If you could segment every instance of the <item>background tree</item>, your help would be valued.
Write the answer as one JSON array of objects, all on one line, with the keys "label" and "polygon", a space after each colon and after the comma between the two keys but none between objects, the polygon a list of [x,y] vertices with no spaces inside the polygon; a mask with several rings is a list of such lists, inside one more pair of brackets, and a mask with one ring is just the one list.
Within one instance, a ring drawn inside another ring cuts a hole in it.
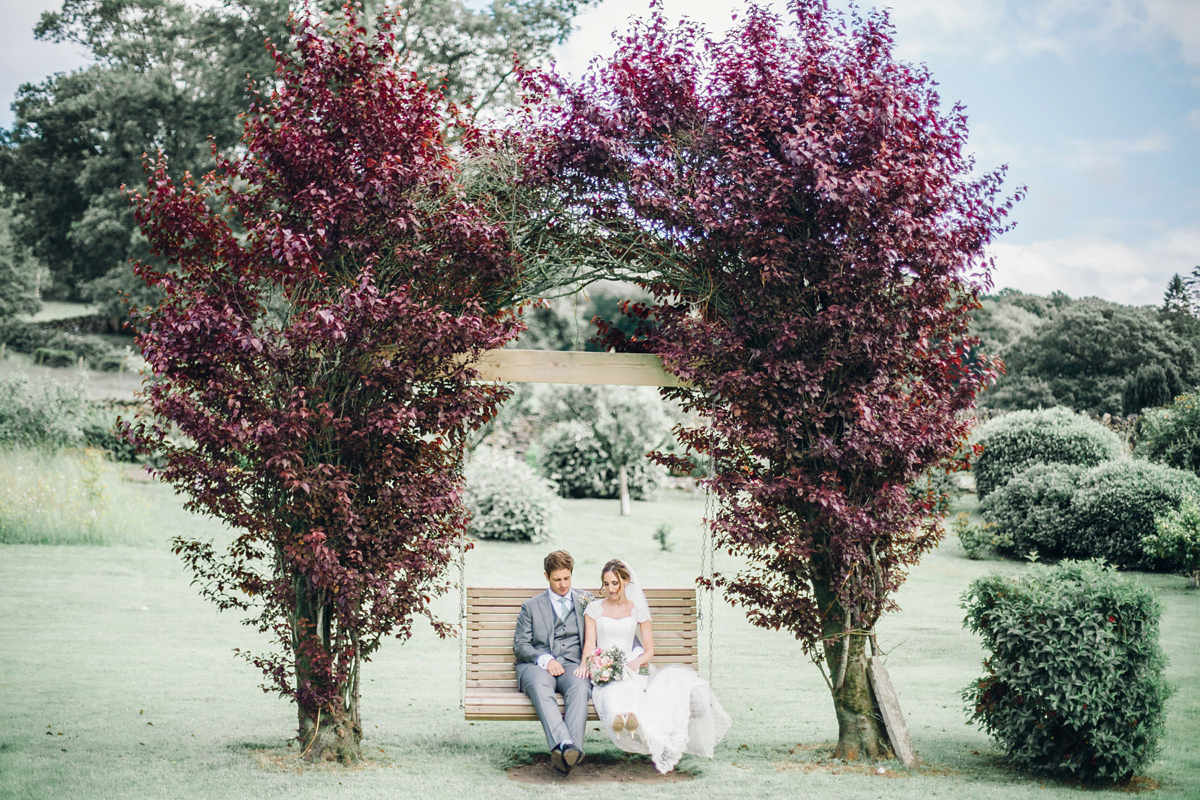
[{"label": "background tree", "polygon": [[1193,311],[1192,298],[1181,276],[1177,273],[1172,277],[1164,294],[1163,312],[1170,313],[1191,315]]},{"label": "background tree", "polygon": [[[128,431],[133,441],[166,454],[161,475],[189,497],[187,507],[215,515],[239,531],[224,553],[207,541],[174,540],[204,594],[222,608],[248,611],[250,624],[274,636],[277,651],[245,655],[266,674],[269,687],[296,701],[302,750],[306,758],[360,759],[359,691],[362,665],[388,636],[409,637],[414,618],[427,615],[442,634],[448,627],[431,617],[430,600],[445,589],[444,572],[454,557],[467,521],[460,501],[462,444],[466,432],[486,422],[505,393],[495,385],[472,383],[471,360],[515,337],[518,322],[507,312],[519,271],[503,226],[464,196],[444,132],[451,118],[441,97],[398,65],[389,23],[372,39],[351,11],[328,25],[306,17],[295,24],[293,53],[276,52],[278,89],[250,107],[240,157],[225,161],[199,185],[170,179],[160,154],[145,195],[137,197],[137,218],[150,244],[169,267],[140,264],[138,274],[163,294],[160,305],[141,310],[139,343],[154,372],[143,397],[158,420],[169,421],[192,441],[185,445],[146,422]],[[480,140],[468,124],[460,121],[470,146]]]},{"label": "background tree", "polygon": [[44,269],[16,239],[13,232],[14,222],[12,208],[0,201],[0,320],[20,314],[34,314],[41,308],[39,286]]},{"label": "background tree", "polygon": [[543,422],[577,421],[585,426],[604,455],[607,465],[617,474],[617,492],[621,516],[631,515],[630,472],[651,452],[664,447],[671,434],[671,422],[664,410],[663,401],[652,389],[645,387],[597,386],[564,386],[549,399]]},{"label": "background tree", "polygon": [[1173,395],[1200,379],[1200,356],[1195,345],[1169,328],[1155,309],[1124,306],[1093,298],[1088,298],[1073,303],[1006,354],[1007,375],[983,397],[989,406],[1000,408],[1031,407],[1021,403],[1022,394],[1010,391],[1014,384],[1038,382],[1049,395],[1038,399],[1041,405],[1063,405],[1096,413],[1122,414],[1126,384],[1141,367],[1155,365],[1163,369]]},{"label": "background tree", "polygon": [[790,2],[794,36],[772,14],[752,7],[725,40],[712,42],[694,25],[672,29],[658,14],[623,37],[613,58],[597,64],[578,86],[550,79],[542,137],[550,140],[545,165],[603,232],[597,246],[631,254],[645,271],[655,302],[631,310],[648,323],[634,337],[612,336],[614,345],[653,351],[694,389],[666,391],[708,419],[708,426],[679,432],[691,449],[712,455],[714,475],[706,483],[722,503],[713,523],[718,546],[733,553],[744,567],[715,579],[756,625],[788,631],[825,668],[839,724],[838,756],[850,759],[881,756],[888,745],[868,688],[864,659],[867,640],[909,566],[938,541],[941,526],[927,515],[933,498],[912,499],[906,490],[925,470],[952,457],[969,430],[963,412],[991,374],[988,364],[968,365],[967,324],[988,267],[983,248],[1003,227],[1010,203],[998,201],[1000,173],[973,178],[962,109],[942,110],[927,70],[896,62],[887,15],[841,18],[816,0]]},{"label": "background tree", "polygon": [[[52,76],[40,84],[21,86],[15,102],[15,119],[0,156],[0,183],[16,193],[20,238],[54,274],[57,297],[97,301],[108,315],[123,314],[119,296],[143,286],[132,276],[128,260],[150,258],[119,187],[141,183],[143,154],[163,151],[177,168],[200,176],[215,166],[209,139],[222,152],[235,144],[240,134],[239,113],[247,107],[251,84],[271,85],[274,63],[264,43],[268,39],[287,49],[290,0],[232,0],[200,5],[179,0],[65,0],[60,10],[44,14],[35,32],[42,40],[74,42],[92,55],[97,63],[80,71]],[[483,9],[471,8],[462,0],[401,0],[394,4],[398,49],[408,64],[471,115],[499,108],[512,97],[514,54],[534,65],[570,33],[572,18],[588,0],[500,0]],[[335,9],[337,3],[321,0],[316,8]]]}]

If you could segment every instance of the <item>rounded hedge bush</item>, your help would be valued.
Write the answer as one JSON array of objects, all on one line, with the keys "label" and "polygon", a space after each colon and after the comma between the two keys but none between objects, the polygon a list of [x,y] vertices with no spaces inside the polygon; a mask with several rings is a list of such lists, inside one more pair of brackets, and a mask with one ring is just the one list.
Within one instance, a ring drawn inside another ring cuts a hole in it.
[{"label": "rounded hedge bush", "polygon": [[550,525],[556,505],[556,495],[553,483],[539,476],[533,468],[509,454],[486,447],[475,449],[465,470],[464,505],[471,514],[469,533],[481,539],[530,542],[545,542],[551,535]]},{"label": "rounded hedge bush", "polygon": [[1072,524],[1071,503],[1080,481],[1089,468],[1078,465],[1056,463],[1033,465],[1021,471],[986,497],[980,504],[980,513],[986,521],[996,526],[1004,541],[1001,551],[1022,557],[1034,550],[1043,557],[1058,558],[1065,554],[1067,541],[1072,538]]},{"label": "rounded hedge bush", "polygon": [[1123,456],[1124,450],[1121,438],[1103,425],[1064,407],[1013,412],[987,422],[978,429],[977,440],[983,447],[972,468],[978,494],[981,500],[1005,483],[1017,473],[1034,464],[1064,463],[1090,467]]},{"label": "rounded hedge bush", "polygon": [[1174,402],[1167,407],[1148,410],[1140,419],[1135,454],[1174,468],[1200,473],[1200,401],[1195,394],[1184,394],[1175,398]]},{"label": "rounded hedge bush", "polygon": [[1143,538],[1143,547],[1148,556],[1159,561],[1166,569],[1182,572],[1188,575],[1190,588],[1200,587],[1200,505],[1195,497],[1188,496],[1179,509],[1156,518],[1156,532]]},{"label": "rounded hedge bush", "polygon": [[1082,476],[1072,499],[1069,523],[1073,530],[1064,542],[1064,554],[1073,557],[1101,558],[1113,564],[1127,568],[1155,569],[1164,566],[1145,553],[1142,542],[1145,537],[1155,533],[1155,518],[1179,509],[1186,496],[1200,494],[1200,479],[1193,473],[1138,459],[1127,458],[1103,464],[1090,470]]},{"label": "rounded hedge bush", "polygon": [[[618,470],[612,467],[610,460],[587,424],[571,420],[559,423],[549,428],[539,441],[538,463],[542,475],[557,485],[559,495],[565,498],[619,498]],[[626,468],[630,498],[641,500],[652,499],[660,487],[665,475],[663,468],[643,458]]]},{"label": "rounded hedge bush", "polygon": [[1096,562],[1064,562],[1056,567],[1034,566],[1014,576],[994,574],[975,580],[963,597],[967,627],[979,635],[990,654],[984,662],[985,675],[962,691],[971,717],[1002,746],[1016,765],[1038,772],[1084,780],[1123,781],[1154,760],[1165,721],[1165,705],[1171,691],[1163,675],[1165,661],[1159,642],[1160,605],[1148,589],[1123,578]]}]

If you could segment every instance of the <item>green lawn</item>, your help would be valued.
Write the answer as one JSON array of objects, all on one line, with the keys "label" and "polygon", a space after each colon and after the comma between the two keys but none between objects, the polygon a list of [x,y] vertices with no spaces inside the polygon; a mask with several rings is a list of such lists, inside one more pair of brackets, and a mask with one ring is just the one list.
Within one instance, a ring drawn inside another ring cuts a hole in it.
[{"label": "green lawn", "polygon": [[[421,628],[410,643],[389,642],[365,670],[363,697],[368,766],[352,770],[330,767],[302,769],[286,755],[296,720],[289,704],[258,689],[259,675],[230,651],[257,644],[256,633],[201,601],[165,541],[184,528],[220,537],[221,527],[179,511],[165,486],[133,484],[125,488],[162,514],[158,529],[113,546],[0,545],[0,640],[0,691],[5,711],[0,737],[0,798],[306,798],[529,797],[603,794],[604,787],[533,786],[510,780],[505,767],[527,762],[545,748],[540,726],[533,722],[464,722],[458,704],[459,648]],[[1021,564],[968,561],[949,539],[914,572],[898,598],[904,610],[881,623],[879,636],[923,769],[908,772],[889,762],[883,774],[821,762],[819,748],[837,733],[825,683],[789,636],[748,626],[741,612],[719,603],[716,610],[714,687],[735,723],[712,761],[686,756],[680,766],[695,777],[687,783],[645,783],[628,789],[640,797],[766,797],[1051,800],[1077,796],[1080,789],[1018,773],[1003,766],[990,739],[966,724],[959,690],[981,672],[979,643],[961,627],[960,595],[972,579],[993,569],[1020,570]],[[602,561],[615,555],[634,563],[647,586],[691,583],[700,565],[702,503],[680,492],[655,504],[637,503],[632,518],[619,518],[616,501],[565,501],[552,545],[479,544],[467,557],[468,584],[538,586],[542,555],[556,545],[576,554],[576,585],[593,586]],[[1198,593],[1185,591],[1179,576],[1140,576],[1164,602],[1163,640],[1177,694],[1172,698],[1163,755],[1146,774],[1161,785],[1154,798],[1200,797],[1200,710]],[[660,552],[651,534],[662,522],[672,525],[673,551]],[[595,732],[588,742],[593,759],[617,753]],[[443,615],[458,615],[455,594],[438,601]]]}]

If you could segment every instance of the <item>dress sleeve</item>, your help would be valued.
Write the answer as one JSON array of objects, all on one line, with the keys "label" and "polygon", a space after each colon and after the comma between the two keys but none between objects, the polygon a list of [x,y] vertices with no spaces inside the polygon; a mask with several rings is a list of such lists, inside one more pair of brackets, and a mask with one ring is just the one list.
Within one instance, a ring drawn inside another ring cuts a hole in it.
[{"label": "dress sleeve", "polygon": [[639,624],[650,621],[651,617],[648,607],[641,605],[635,606],[634,613],[635,621]]},{"label": "dress sleeve", "polygon": [[587,606],[584,611],[585,615],[590,617],[594,620],[598,620],[602,615],[603,611],[599,600],[592,600]]}]

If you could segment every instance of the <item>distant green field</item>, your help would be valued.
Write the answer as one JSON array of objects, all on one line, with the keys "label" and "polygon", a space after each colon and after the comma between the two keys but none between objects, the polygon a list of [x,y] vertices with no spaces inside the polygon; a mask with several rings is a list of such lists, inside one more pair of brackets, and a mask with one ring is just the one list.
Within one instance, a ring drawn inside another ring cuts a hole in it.
[{"label": "distant green field", "polygon": [[[1021,564],[968,561],[953,540],[925,558],[898,596],[903,610],[882,622],[878,635],[923,768],[907,772],[894,761],[869,769],[826,761],[823,748],[836,737],[836,721],[824,682],[789,635],[750,627],[742,611],[716,603],[713,681],[735,724],[711,761],[686,756],[680,766],[693,781],[605,787],[586,784],[587,762],[568,780],[544,787],[511,781],[505,768],[533,760],[545,750],[541,729],[533,722],[464,722],[459,705],[458,642],[438,639],[423,625],[409,643],[389,642],[365,669],[363,688],[364,744],[371,761],[364,769],[303,768],[286,745],[297,723],[291,705],[258,689],[259,673],[232,655],[233,647],[258,648],[259,635],[201,601],[165,541],[180,530],[222,539],[220,526],[173,509],[165,486],[129,483],[130,496],[142,495],[163,516],[155,529],[117,546],[0,546],[0,638],[0,678],[7,722],[0,730],[0,798],[60,798],[469,798],[592,797],[628,792],[640,798],[765,798],[1059,800],[1080,795],[1079,789],[1010,770],[989,738],[966,723],[959,690],[981,672],[979,643],[962,628],[958,598],[972,579],[993,569],[1020,570]],[[633,563],[645,585],[688,585],[701,564],[703,503],[680,491],[656,503],[635,503],[633,517],[619,518],[616,501],[564,501],[550,545],[480,543],[466,558],[466,582],[477,585],[539,586],[541,557],[552,547],[566,547],[577,557],[576,585],[594,586],[602,561],[617,555]],[[1179,690],[1172,700],[1163,754],[1145,776],[1162,786],[1149,797],[1173,800],[1200,797],[1200,665],[1199,592],[1187,592],[1177,576],[1133,576],[1151,586],[1164,603],[1163,644],[1171,660],[1169,677]],[[596,731],[587,744],[594,760],[620,756]],[[669,523],[674,550],[660,551],[652,531]],[[438,612],[453,620],[459,611],[456,592],[438,601]],[[728,556],[717,555],[718,569],[733,566]],[[702,648],[702,671],[707,671],[707,637]]]},{"label": "distant green field", "polygon": [[31,318],[35,321],[40,322],[87,316],[96,313],[95,307],[89,304],[58,301],[43,301],[41,310]]}]

